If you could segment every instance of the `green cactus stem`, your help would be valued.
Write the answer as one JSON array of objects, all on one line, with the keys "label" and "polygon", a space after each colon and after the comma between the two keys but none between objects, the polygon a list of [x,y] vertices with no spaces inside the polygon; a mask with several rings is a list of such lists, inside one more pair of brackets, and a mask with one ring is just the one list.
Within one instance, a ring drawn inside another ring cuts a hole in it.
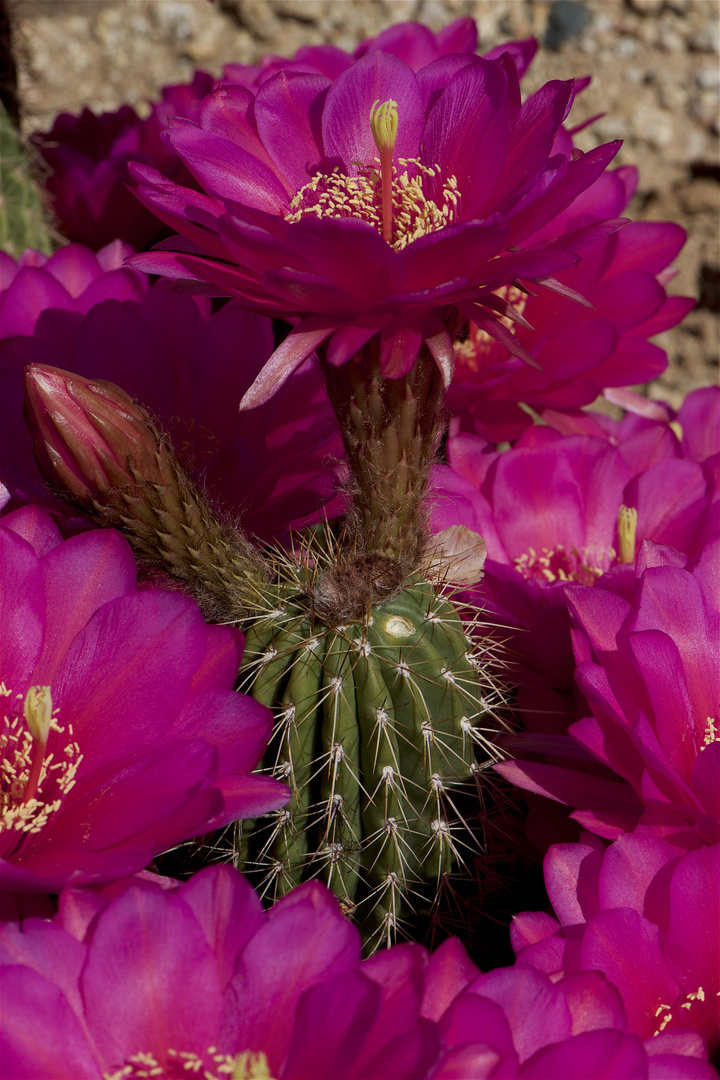
[{"label": "green cactus stem", "polygon": [[31,165],[22,140],[5,108],[0,103],[0,248],[17,259],[29,247],[49,255],[53,249],[46,221],[46,214],[42,197],[31,173]]},{"label": "green cactus stem", "polygon": [[[288,807],[257,823],[240,823],[239,846],[245,869],[259,872],[265,892],[275,898],[311,876],[324,880],[376,944],[393,941],[421,883],[439,883],[473,841],[453,812],[453,789],[500,756],[480,727],[489,720],[486,701],[490,688],[486,656],[470,645],[456,607],[421,574],[415,574],[400,594],[345,625],[327,625],[312,610],[313,583],[336,565],[337,552],[325,552],[313,537],[295,558],[277,557],[276,583],[268,591],[268,609],[247,631],[240,687],[275,710],[276,728],[263,766],[290,785],[293,796]],[[485,760],[477,761],[476,747],[482,746]]]}]

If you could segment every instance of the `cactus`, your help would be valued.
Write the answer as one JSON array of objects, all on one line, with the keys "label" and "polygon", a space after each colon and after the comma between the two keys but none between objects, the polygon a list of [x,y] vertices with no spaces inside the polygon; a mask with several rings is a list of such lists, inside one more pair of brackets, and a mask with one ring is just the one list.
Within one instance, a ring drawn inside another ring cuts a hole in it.
[{"label": "cactus", "polygon": [[457,610],[422,574],[414,574],[401,592],[347,625],[327,625],[312,610],[313,585],[339,556],[318,541],[317,535],[305,539],[297,558],[277,558],[276,584],[267,591],[267,611],[248,628],[240,687],[275,710],[276,724],[264,766],[292,788],[291,804],[260,823],[240,823],[238,840],[244,865],[261,873],[266,893],[278,897],[308,877],[320,876],[376,942],[394,940],[410,895],[424,881],[437,881],[452,868],[469,838],[461,838],[464,827],[453,812],[452,788],[481,770],[474,748],[484,745],[486,763],[500,757],[477,725],[487,711],[488,681],[486,655],[470,645]]},{"label": "cactus", "polygon": [[29,160],[22,141],[4,107],[0,103],[0,248],[18,259],[28,247],[49,255],[53,249],[45,218],[45,210],[40,192],[32,177]]}]

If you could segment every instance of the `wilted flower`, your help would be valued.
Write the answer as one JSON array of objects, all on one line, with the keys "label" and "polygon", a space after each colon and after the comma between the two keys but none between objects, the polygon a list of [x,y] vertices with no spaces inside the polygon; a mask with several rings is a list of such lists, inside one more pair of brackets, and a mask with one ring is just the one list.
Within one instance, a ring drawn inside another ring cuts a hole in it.
[{"label": "wilted flower", "polygon": [[[3,930],[4,973],[3,1075],[16,1078],[103,1077],[121,1080],[145,1076],[182,1077],[199,1074],[208,1080],[265,1078],[424,1077],[438,1056],[436,1026],[419,1015],[427,953],[418,946],[401,946],[362,963],[360,933],[343,917],[335,897],[318,882],[300,886],[267,912],[245,879],[229,867],[205,868],[186,883],[129,880],[100,894],[70,888],[61,895],[59,916],[51,923],[27,919],[21,929],[11,924]],[[31,1035],[41,1021],[42,1039]]]},{"label": "wilted flower", "polygon": [[452,338],[458,320],[472,319],[516,354],[534,363],[500,319],[517,315],[493,290],[516,280],[541,280],[578,261],[577,249],[617,228],[617,222],[598,222],[536,245],[535,236],[602,173],[618,148],[610,143],[574,160],[553,152],[553,142],[573,100],[573,83],[549,83],[521,105],[517,69],[509,56],[488,60],[463,54],[443,57],[418,72],[386,52],[370,52],[332,81],[317,75],[282,71],[262,84],[255,95],[243,87],[223,86],[203,101],[199,125],[175,120],[166,136],[204,191],[183,188],[145,165],[131,165],[139,197],[182,236],[132,261],[144,270],[194,282],[200,291],[236,296],[256,311],[299,320],[243,399],[247,407],[261,404],[320,345],[329,364],[341,366],[377,335],[381,374],[396,379],[411,370],[423,342],[449,382],[454,365]]},{"label": "wilted flower", "polygon": [[70,882],[103,882],[137,871],[168,847],[242,817],[253,817],[287,802],[288,790],[272,779],[249,775],[265,749],[271,726],[270,711],[232,689],[242,653],[242,636],[234,630],[206,625],[195,603],[180,594],[137,588],[133,553],[119,534],[111,530],[85,532],[64,542],[49,516],[31,506],[4,516],[1,526],[3,587],[2,881],[4,890],[53,892]]},{"label": "wilted flower", "polygon": [[704,1059],[720,1049],[720,973],[717,911],[720,905],[720,846],[702,847],[684,854],[643,827],[607,847],[595,837],[585,833],[580,844],[563,844],[552,847],[545,857],[545,880],[556,918],[541,912],[517,915],[510,932],[520,965],[531,964],[553,977],[601,972],[621,994],[631,1031],[643,1038],[650,1053],[686,1054]]}]

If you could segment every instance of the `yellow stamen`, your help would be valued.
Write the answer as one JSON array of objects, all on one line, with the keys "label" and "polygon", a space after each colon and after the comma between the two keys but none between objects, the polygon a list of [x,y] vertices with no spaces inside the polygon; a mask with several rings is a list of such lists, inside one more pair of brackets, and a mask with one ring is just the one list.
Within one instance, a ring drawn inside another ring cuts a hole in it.
[{"label": "yellow stamen", "polygon": [[392,243],[393,227],[392,187],[393,173],[393,156],[398,126],[398,118],[397,103],[390,99],[381,104],[376,100],[370,110],[370,125],[374,140],[378,148],[380,159],[382,191],[382,225],[383,237],[388,243]]},{"label": "yellow stamen", "polygon": [[619,546],[618,561],[622,564],[631,564],[635,562],[636,550],[636,535],[638,516],[638,510],[621,505],[618,515],[618,532]]}]

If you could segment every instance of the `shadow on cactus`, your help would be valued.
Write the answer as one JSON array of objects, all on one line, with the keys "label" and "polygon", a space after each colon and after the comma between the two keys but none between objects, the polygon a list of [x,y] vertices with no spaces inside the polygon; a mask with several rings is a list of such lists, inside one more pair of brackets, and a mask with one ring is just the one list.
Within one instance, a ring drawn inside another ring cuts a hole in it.
[{"label": "shadow on cactus", "polygon": [[456,809],[456,789],[502,756],[492,742],[502,693],[491,675],[496,644],[479,635],[473,645],[453,599],[452,577],[466,583],[480,576],[482,541],[466,529],[459,556],[430,541],[424,510],[426,482],[444,428],[441,371],[424,348],[409,373],[392,379],[381,375],[375,338],[350,363],[333,370],[321,356],[352,472],[346,517],[336,528],[318,527],[294,538],[290,548],[260,551],[235,524],[220,521],[202,491],[185,472],[168,441],[145,410],[115,386],[35,364],[26,369],[26,398],[37,458],[46,476],[72,503],[99,524],[123,529],[142,563],[171,577],[196,597],[208,619],[241,625],[247,637],[238,687],[275,710],[276,727],[262,767],[289,784],[292,794],[288,806],[265,820],[238,823],[233,859],[260,882],[267,898],[276,898],[311,876],[324,880],[362,927],[370,948],[395,940],[406,919],[432,907],[442,882],[478,842]]}]

